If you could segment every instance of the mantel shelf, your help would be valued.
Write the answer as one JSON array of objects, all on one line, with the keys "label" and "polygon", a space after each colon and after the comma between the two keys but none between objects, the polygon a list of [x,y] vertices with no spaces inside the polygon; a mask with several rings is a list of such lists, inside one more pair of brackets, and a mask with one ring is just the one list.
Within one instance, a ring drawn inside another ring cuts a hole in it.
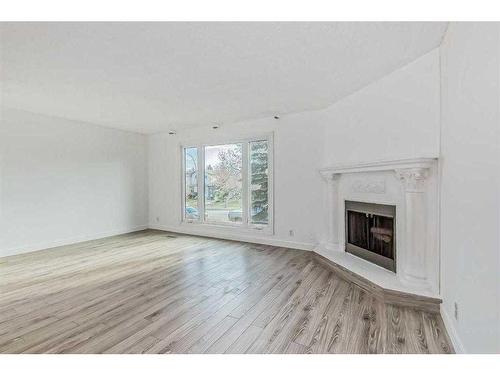
[{"label": "mantel shelf", "polygon": [[320,174],[324,176],[334,174],[353,173],[357,173],[377,171],[397,170],[401,169],[424,168],[429,168],[437,161],[438,157],[428,157],[424,158],[419,158],[381,161],[362,163],[344,164],[320,169]]}]

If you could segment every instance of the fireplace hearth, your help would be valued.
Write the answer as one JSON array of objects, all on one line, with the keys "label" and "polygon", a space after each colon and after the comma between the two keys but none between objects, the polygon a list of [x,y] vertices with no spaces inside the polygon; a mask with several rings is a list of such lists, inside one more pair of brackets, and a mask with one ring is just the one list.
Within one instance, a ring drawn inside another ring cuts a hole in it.
[{"label": "fireplace hearth", "polygon": [[396,257],[395,224],[396,206],[350,201],[345,201],[346,245],[345,251],[350,253],[391,271],[396,273]]}]

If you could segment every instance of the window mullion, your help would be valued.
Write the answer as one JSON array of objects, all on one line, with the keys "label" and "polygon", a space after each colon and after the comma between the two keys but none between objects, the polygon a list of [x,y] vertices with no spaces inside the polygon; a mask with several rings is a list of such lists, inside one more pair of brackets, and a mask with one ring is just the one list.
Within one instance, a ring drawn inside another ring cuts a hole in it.
[{"label": "window mullion", "polygon": [[242,210],[243,208],[242,217],[242,221],[243,226],[248,226],[250,213],[249,212],[249,165],[248,167],[249,161],[249,151],[248,142],[244,142],[242,145]]},{"label": "window mullion", "polygon": [[186,193],[187,189],[186,182],[186,149],[185,147],[181,147],[181,177],[182,181],[181,190],[181,221],[186,221]]},{"label": "window mullion", "polygon": [[201,222],[205,222],[205,182],[205,159],[204,152],[205,154],[204,146],[198,146],[198,168],[197,173],[199,177],[197,182],[198,184],[198,205],[199,219]]}]

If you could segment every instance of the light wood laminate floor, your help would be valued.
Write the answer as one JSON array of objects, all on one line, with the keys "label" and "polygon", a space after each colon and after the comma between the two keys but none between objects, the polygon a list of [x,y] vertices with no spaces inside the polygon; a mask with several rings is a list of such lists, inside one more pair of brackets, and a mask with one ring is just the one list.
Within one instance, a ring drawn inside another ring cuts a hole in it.
[{"label": "light wood laminate floor", "polygon": [[0,352],[7,353],[447,353],[452,351],[440,315],[384,304],[359,287],[340,278],[328,267],[316,261],[310,252],[276,247],[171,234],[158,231],[144,231],[0,259]]}]

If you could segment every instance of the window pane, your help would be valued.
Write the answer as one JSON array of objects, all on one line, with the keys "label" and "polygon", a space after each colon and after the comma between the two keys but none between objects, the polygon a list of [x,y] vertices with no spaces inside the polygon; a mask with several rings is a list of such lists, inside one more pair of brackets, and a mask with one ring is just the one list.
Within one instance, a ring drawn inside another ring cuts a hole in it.
[{"label": "window pane", "polygon": [[268,142],[264,139],[263,141],[249,142],[250,182],[250,207],[251,223],[256,224],[268,224],[268,208],[269,204],[268,199]]},{"label": "window pane", "polygon": [[197,148],[185,148],[184,154],[185,164],[185,218],[189,220],[199,220],[198,205],[198,201],[199,197],[198,194],[197,173],[198,155]]},{"label": "window pane", "polygon": [[242,210],[242,144],[229,144],[225,145],[209,146],[205,147],[205,219],[209,221],[235,223],[241,223],[243,215]]}]

